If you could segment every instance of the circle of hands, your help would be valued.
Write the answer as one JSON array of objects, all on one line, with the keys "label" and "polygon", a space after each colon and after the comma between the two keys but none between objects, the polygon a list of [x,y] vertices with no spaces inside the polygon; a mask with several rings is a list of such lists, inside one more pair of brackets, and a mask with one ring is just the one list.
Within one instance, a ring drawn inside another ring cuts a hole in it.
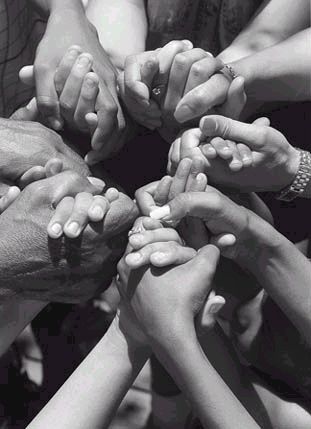
[{"label": "circle of hands", "polygon": [[[197,330],[210,328],[226,300],[213,292],[213,280],[220,254],[236,261],[243,260],[245,249],[243,240],[250,216],[258,215],[271,223],[271,213],[253,191],[278,191],[291,182],[299,159],[297,152],[281,133],[271,128],[267,118],[259,118],[252,124],[244,124],[237,121],[246,103],[243,78],[237,77],[231,83],[221,71],[223,63],[201,49],[193,48],[190,41],[174,41],[157,50],[127,57],[124,72],[119,74],[117,87],[115,73],[111,71],[111,80],[119,91],[112,94],[98,70],[98,54],[86,52],[80,45],[72,45],[52,68],[43,67],[42,53],[48,42],[48,31],[34,65],[25,67],[19,72],[23,82],[36,87],[36,95],[25,108],[20,109],[13,115],[13,119],[39,121],[58,131],[65,127],[90,135],[90,148],[86,150],[85,160],[90,166],[116,153],[123,146],[126,126],[120,103],[125,106],[128,114],[136,122],[159,133],[172,144],[168,156],[168,175],[136,191],[136,203],[142,216],[136,220],[130,235],[126,251],[118,266],[117,284],[121,297],[118,324],[137,340],[144,343],[160,329],[164,336],[171,323],[171,314],[181,314],[195,322]],[[102,222],[119,195],[118,189],[110,188],[104,192],[105,183],[94,177],[79,178],[64,170],[64,161],[57,156],[49,159],[44,166],[32,167],[19,176],[17,186],[11,186],[0,200],[0,213],[4,212],[19,196],[20,190],[39,180],[54,178],[60,184],[53,201],[55,210],[48,226],[48,233],[52,240],[64,235],[70,238],[78,237],[89,222]],[[85,191],[74,191],[81,188],[81,180]]]}]

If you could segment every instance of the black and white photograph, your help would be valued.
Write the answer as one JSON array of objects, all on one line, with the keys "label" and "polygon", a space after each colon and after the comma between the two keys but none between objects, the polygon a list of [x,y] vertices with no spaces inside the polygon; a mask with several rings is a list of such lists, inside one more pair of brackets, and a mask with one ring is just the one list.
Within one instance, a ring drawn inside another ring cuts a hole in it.
[{"label": "black and white photograph", "polygon": [[0,429],[311,429],[311,0],[0,0]]}]

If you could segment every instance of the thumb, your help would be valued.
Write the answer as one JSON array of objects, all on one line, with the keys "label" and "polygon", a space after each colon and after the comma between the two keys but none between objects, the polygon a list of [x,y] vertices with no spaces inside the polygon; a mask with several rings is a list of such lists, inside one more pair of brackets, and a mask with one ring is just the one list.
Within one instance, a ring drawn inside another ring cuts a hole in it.
[{"label": "thumb", "polygon": [[187,263],[183,265],[187,271],[190,270],[193,274],[192,281],[193,285],[199,283],[205,286],[207,294],[210,291],[212,282],[214,278],[220,255],[220,253],[217,247],[213,245],[208,244],[200,249],[197,253],[196,256]]},{"label": "thumb", "polygon": [[29,65],[21,68],[19,72],[19,77],[21,81],[25,84],[29,86],[35,86],[34,69],[35,68],[31,65]]},{"label": "thumb", "polygon": [[210,115],[202,118],[200,122],[200,128],[204,137],[221,137],[226,140],[231,140],[244,143],[250,147],[250,148],[255,150],[261,147],[264,143],[265,134],[262,126],[255,124],[246,124],[223,116],[215,115]]},{"label": "thumb", "polygon": [[199,334],[203,334],[214,327],[215,323],[216,323],[216,319],[221,309],[222,309],[226,302],[223,296],[218,295],[212,290],[209,295],[206,301],[196,319],[196,327]]},{"label": "thumb", "polygon": [[39,116],[37,105],[35,97],[30,100],[30,101],[26,106],[19,109],[12,114],[10,118],[11,119],[23,121],[34,121],[38,120],[38,116]]},{"label": "thumb", "polygon": [[240,76],[233,80],[229,88],[226,102],[222,105],[222,114],[227,117],[235,119],[238,119],[244,108],[247,99],[246,94],[244,88],[244,78]]}]

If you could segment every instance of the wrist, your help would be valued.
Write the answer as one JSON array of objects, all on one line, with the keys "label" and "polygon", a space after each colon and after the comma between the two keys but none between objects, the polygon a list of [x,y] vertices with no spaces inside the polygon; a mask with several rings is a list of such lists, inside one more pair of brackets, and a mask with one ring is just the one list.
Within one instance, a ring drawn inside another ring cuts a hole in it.
[{"label": "wrist", "polygon": [[81,12],[85,13],[83,4],[81,0],[46,0],[47,8],[50,13],[61,10],[66,9],[70,9]]},{"label": "wrist", "polygon": [[265,261],[277,253],[284,242],[284,238],[274,227],[251,211],[246,209],[247,213],[247,225],[243,233],[243,237],[239,244],[239,250],[236,254],[235,261],[237,263],[244,269],[251,272],[256,272],[259,268],[259,271],[265,267]]},{"label": "wrist", "polygon": [[277,190],[279,191],[288,186],[293,182],[297,174],[299,168],[300,162],[300,152],[295,148],[291,146],[290,147],[289,153],[288,155],[288,159],[284,166],[284,184]]}]

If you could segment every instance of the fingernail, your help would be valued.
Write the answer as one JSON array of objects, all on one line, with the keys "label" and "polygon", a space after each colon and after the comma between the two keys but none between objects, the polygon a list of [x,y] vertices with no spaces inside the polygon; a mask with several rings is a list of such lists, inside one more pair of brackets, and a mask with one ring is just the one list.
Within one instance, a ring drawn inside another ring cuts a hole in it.
[{"label": "fingernail", "polygon": [[224,303],[216,303],[212,304],[209,310],[209,312],[210,314],[214,314],[218,313],[221,308],[223,307]]},{"label": "fingernail", "polygon": [[95,206],[91,208],[90,211],[93,216],[99,219],[102,219],[104,215],[104,213],[103,209],[99,206]]},{"label": "fingernail", "polygon": [[166,206],[159,207],[155,209],[150,212],[150,217],[153,219],[161,220],[169,216],[170,214],[170,208],[168,205],[164,205]]},{"label": "fingernail", "polygon": [[82,66],[86,66],[89,65],[90,61],[90,58],[88,56],[82,55],[84,56],[80,56],[78,60],[78,64]]},{"label": "fingernail", "polygon": [[183,105],[177,109],[174,115],[176,120],[181,123],[186,121],[190,119],[191,118],[193,113],[191,109],[190,109],[188,105]]},{"label": "fingernail", "polygon": [[61,121],[52,117],[48,118],[48,120],[51,126],[54,130],[59,131],[62,129],[63,125]]},{"label": "fingernail", "polygon": [[188,49],[192,49],[193,47],[193,45],[191,41],[186,39],[181,41],[186,45],[186,46]]},{"label": "fingernail", "polygon": [[51,232],[53,232],[54,235],[57,236],[61,235],[62,231],[62,227],[59,223],[55,223],[49,228]]},{"label": "fingernail", "polygon": [[77,236],[79,233],[80,229],[80,225],[76,222],[71,222],[66,228],[66,232],[71,234],[73,236]]}]

